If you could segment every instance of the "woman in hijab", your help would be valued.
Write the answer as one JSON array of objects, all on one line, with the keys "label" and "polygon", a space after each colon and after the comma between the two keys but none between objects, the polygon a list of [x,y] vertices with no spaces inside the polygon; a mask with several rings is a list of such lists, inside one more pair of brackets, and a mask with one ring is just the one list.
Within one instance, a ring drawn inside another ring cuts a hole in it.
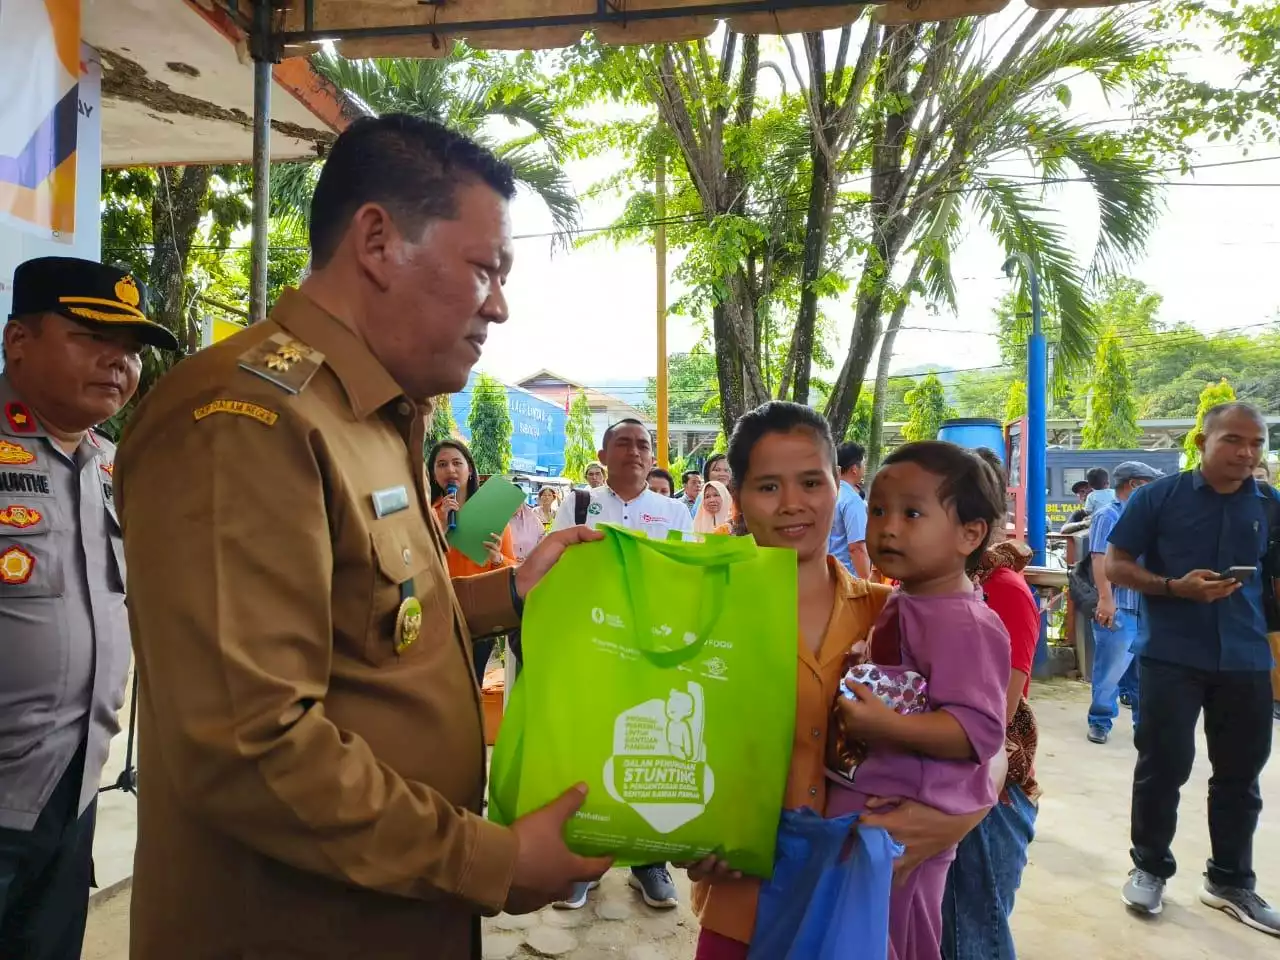
[{"label": "woman in hijab", "polygon": [[718,480],[711,480],[704,485],[700,505],[694,519],[694,532],[701,534],[729,534],[731,530],[731,497],[724,483]]}]

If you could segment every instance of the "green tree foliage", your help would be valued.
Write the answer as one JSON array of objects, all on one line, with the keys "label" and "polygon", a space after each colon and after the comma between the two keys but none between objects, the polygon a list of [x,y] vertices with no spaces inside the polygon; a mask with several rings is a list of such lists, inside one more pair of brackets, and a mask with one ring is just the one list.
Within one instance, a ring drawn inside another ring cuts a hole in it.
[{"label": "green tree foliage", "polygon": [[210,307],[201,299],[234,269],[226,258],[234,232],[248,224],[250,218],[249,181],[244,168],[201,166],[108,169],[102,172],[101,228],[103,260],[129,269],[146,284],[148,314],[176,334],[180,345],[178,354],[148,349],[144,354],[138,392],[133,400],[103,428],[116,438],[138,403],[156,381],[183,355],[199,348],[201,317]]},{"label": "green tree foliage", "polygon": [[[672,353],[668,359],[668,414],[670,422],[683,423],[713,422],[719,414],[719,400],[715,357],[705,345],[700,343],[688,352]],[[657,417],[657,377],[649,377],[646,383],[646,397],[638,406],[648,416]]]},{"label": "green tree foliage", "polygon": [[1017,380],[1009,385],[1003,412],[1003,419],[1005,423],[1027,416],[1027,387],[1025,381]]},{"label": "green tree foliage", "polygon": [[1196,438],[1202,431],[1205,414],[1214,407],[1237,399],[1236,393],[1225,379],[1218,383],[1209,385],[1204,388],[1199,397],[1195,426],[1187,435],[1184,441],[1184,452],[1188,469],[1198,466],[1201,459],[1201,453],[1195,442]]},{"label": "green tree foliage", "polygon": [[[579,225],[580,207],[563,165],[567,155],[567,133],[544,81],[537,71],[529,68],[527,59],[473,49],[457,42],[446,56],[435,58],[348,60],[331,53],[316,54],[311,60],[317,71],[376,114],[400,112],[439,121],[476,139],[513,167],[518,184],[543,200],[558,229],[567,233]],[[292,173],[290,208],[305,211],[318,171],[318,164]],[[506,138],[495,135],[504,128],[514,134]]]},{"label": "green tree foliage", "polygon": [[509,468],[511,457],[511,439],[513,430],[505,388],[501,382],[486,374],[480,374],[474,381],[472,401],[468,422],[471,435],[470,447],[478,473],[483,475],[504,474]]},{"label": "green tree foliage", "polygon": [[[268,310],[273,309],[276,302],[287,287],[298,287],[309,264],[309,240],[305,226],[291,219],[273,219],[269,224],[268,236],[267,299]],[[249,278],[251,274],[251,249],[245,245],[237,253],[235,264],[238,270],[233,289],[240,303],[247,305],[249,298]]]},{"label": "green tree foliage", "polygon": [[958,374],[951,385],[950,396],[960,416],[1001,418],[1004,414],[1008,392],[1015,378],[1011,371],[972,371]]},{"label": "green tree foliage", "polygon": [[906,394],[906,400],[909,410],[909,416],[902,429],[902,436],[908,441],[932,440],[936,438],[942,423],[955,415],[955,411],[948,405],[943,385],[935,374],[930,373],[913,389]]},{"label": "green tree foliage", "polygon": [[[938,304],[955,305],[951,254],[976,219],[1007,252],[1026,252],[1037,268],[1046,301],[1060,317],[1059,360],[1070,367],[1086,360],[1095,323],[1085,291],[1088,274],[1108,271],[1140,252],[1158,212],[1157,165],[1151,152],[1137,152],[1129,142],[1095,126],[1074,110],[1064,76],[1090,76],[1116,95],[1131,88],[1133,75],[1165,69],[1157,38],[1143,28],[1142,14],[1122,9],[1102,16],[1037,12],[1010,26],[982,18],[884,31],[874,67],[879,98],[868,112],[871,190],[852,338],[826,411],[835,426],[849,417],[875,349],[896,268],[919,264],[923,292]],[[1076,175],[1091,188],[1100,213],[1099,241],[1090,264],[1077,262],[1039,179]],[[1022,181],[992,161],[1019,152],[1031,163],[1038,177]]]},{"label": "green tree foliage", "polygon": [[565,475],[576,482],[585,482],[586,467],[597,458],[592,415],[585,391],[579,391],[571,405],[566,425],[565,468]]},{"label": "green tree foliage", "polygon": [[1103,335],[1095,356],[1094,371],[1091,387],[1092,399],[1082,433],[1082,449],[1130,449],[1136,447],[1141,434],[1137,421],[1137,407],[1132,392],[1132,384],[1123,346],[1119,336],[1113,328],[1109,328]]},{"label": "green tree foliage", "polygon": [[[1093,318],[1082,290],[1090,273],[1106,273],[1138,251],[1156,217],[1158,156],[1152,140],[1141,148],[1073,112],[1067,79],[1086,77],[1117,98],[1131,91],[1135,77],[1169,70],[1159,37],[1146,29],[1146,12],[1106,12],[1035,12],[1013,25],[982,18],[885,28],[869,17],[839,31],[782,38],[791,73],[766,58],[758,38],[721,32],[718,46],[708,41],[630,48],[587,45],[561,55],[571,106],[594,109],[577,141],[583,154],[623,151],[630,162],[599,188],[632,191],[614,238],[649,240],[655,209],[651,185],[659,156],[671,160],[674,190],[667,203],[669,243],[680,251],[700,317],[710,324],[724,423],[770,395],[809,402],[826,365],[823,304],[850,294],[855,314],[852,340],[836,352],[824,408],[838,435],[845,435],[876,346],[891,357],[894,322],[880,345],[886,314],[894,314],[902,300],[922,293],[941,305],[955,304],[950,256],[975,218],[1008,250],[1027,251],[1036,263],[1049,302],[1066,320],[1062,355],[1066,363],[1089,357]],[[999,165],[1013,154],[1024,156],[1045,179],[1077,178],[1091,186],[1100,212],[1100,241],[1091,262],[1077,264],[1039,177],[1007,176]],[[762,96],[756,78],[765,69],[783,75],[788,90],[778,96]],[[637,108],[601,125],[598,100]]]},{"label": "green tree foliage", "polygon": [[870,446],[873,412],[873,403],[872,396],[864,392],[860,395],[847,431],[844,440],[857,442],[865,448]]},{"label": "green tree foliage", "polygon": [[[1186,324],[1170,325],[1160,319],[1161,297],[1138,280],[1118,275],[1099,285],[1094,302],[1094,314],[1112,328],[1123,346],[1138,418],[1194,418],[1203,389],[1224,380],[1235,385],[1238,396],[1268,411],[1280,410],[1280,320],[1269,323],[1250,321],[1213,333],[1204,333]],[[1015,328],[1015,299],[1011,294],[994,310],[1001,343],[1001,358],[1008,365],[996,371],[976,371],[959,375],[951,388],[956,407],[962,416],[999,416],[995,396],[1005,396],[1011,383],[1025,377],[1025,339]],[[1084,419],[1088,410],[1087,398],[1091,387],[1091,373],[1083,370],[1054,380],[1057,393],[1050,408],[1050,418]]]},{"label": "green tree foliage", "polygon": [[438,443],[458,436],[458,428],[453,414],[451,400],[447,394],[435,398],[426,441],[428,447],[433,446]]}]

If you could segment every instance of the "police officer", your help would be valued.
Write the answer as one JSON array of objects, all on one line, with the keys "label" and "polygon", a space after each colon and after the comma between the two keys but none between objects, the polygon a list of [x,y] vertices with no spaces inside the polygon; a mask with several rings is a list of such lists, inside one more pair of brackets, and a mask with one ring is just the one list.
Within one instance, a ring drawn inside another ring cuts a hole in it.
[{"label": "police officer", "polygon": [[123,271],[85,260],[51,257],[26,261],[15,270],[12,313],[4,330],[5,370],[0,376],[0,957],[79,958],[90,884],[96,794],[111,737],[117,732],[129,659],[122,544],[112,494],[114,446],[92,429],[118,412],[137,389],[143,345],[176,348],[174,336],[144,316],[140,286]]},{"label": "police officer", "polygon": [[140,406],[123,441],[116,479],[131,573],[130,611],[140,679],[140,817],[132,900],[131,953],[134,960],[199,960],[230,957],[393,958],[424,956],[448,960],[479,956],[479,915],[534,910],[604,872],[609,861],[577,857],[565,847],[562,828],[584,797],[577,789],[506,828],[484,818],[485,756],[480,699],[471,663],[471,639],[511,631],[525,595],[569,544],[598,536],[582,527],[549,536],[518,566],[449,582],[445,540],[429,506],[423,460],[426,398],[462,390],[491,326],[508,318],[502,288],[511,265],[511,169],[476,144],[428,120],[393,115],[357,120],[334,142],[309,210],[312,275],[278,301],[268,320],[191,357],[162,380]]}]

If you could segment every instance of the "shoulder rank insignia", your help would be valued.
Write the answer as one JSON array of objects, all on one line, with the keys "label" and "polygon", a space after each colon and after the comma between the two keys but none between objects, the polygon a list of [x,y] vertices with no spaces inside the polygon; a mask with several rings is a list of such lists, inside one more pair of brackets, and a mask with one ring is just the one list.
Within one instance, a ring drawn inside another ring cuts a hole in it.
[{"label": "shoulder rank insignia", "polygon": [[36,434],[38,430],[37,424],[34,417],[25,405],[17,401],[10,401],[5,405],[4,413],[10,432],[14,434]]},{"label": "shoulder rank insignia", "polygon": [[324,360],[324,355],[283,332],[279,332],[242,354],[239,365],[242,369],[261,377],[292,394],[300,393],[320,368]]}]

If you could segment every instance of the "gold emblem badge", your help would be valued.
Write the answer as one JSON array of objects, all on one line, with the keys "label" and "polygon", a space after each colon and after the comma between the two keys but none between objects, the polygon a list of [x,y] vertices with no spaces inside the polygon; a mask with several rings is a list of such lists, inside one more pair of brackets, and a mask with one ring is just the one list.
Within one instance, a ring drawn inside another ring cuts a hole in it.
[{"label": "gold emblem badge", "polygon": [[21,445],[0,439],[0,464],[22,465],[32,463],[35,459],[35,455]]},{"label": "gold emblem badge", "polygon": [[137,307],[140,302],[140,292],[132,276],[127,275],[115,283],[114,291],[118,300],[132,307]]},{"label": "gold emblem badge", "polygon": [[11,585],[20,585],[28,582],[34,570],[35,558],[21,547],[13,546],[0,554],[0,583]]},{"label": "gold emblem badge", "polygon": [[396,617],[394,646],[397,653],[401,652],[417,641],[421,633],[423,616],[423,611],[419,600],[415,597],[407,597],[401,604]]},{"label": "gold emblem badge", "polygon": [[43,514],[37,509],[16,504],[0,510],[0,526],[6,526],[18,529],[24,529],[38,524],[43,518]]}]

